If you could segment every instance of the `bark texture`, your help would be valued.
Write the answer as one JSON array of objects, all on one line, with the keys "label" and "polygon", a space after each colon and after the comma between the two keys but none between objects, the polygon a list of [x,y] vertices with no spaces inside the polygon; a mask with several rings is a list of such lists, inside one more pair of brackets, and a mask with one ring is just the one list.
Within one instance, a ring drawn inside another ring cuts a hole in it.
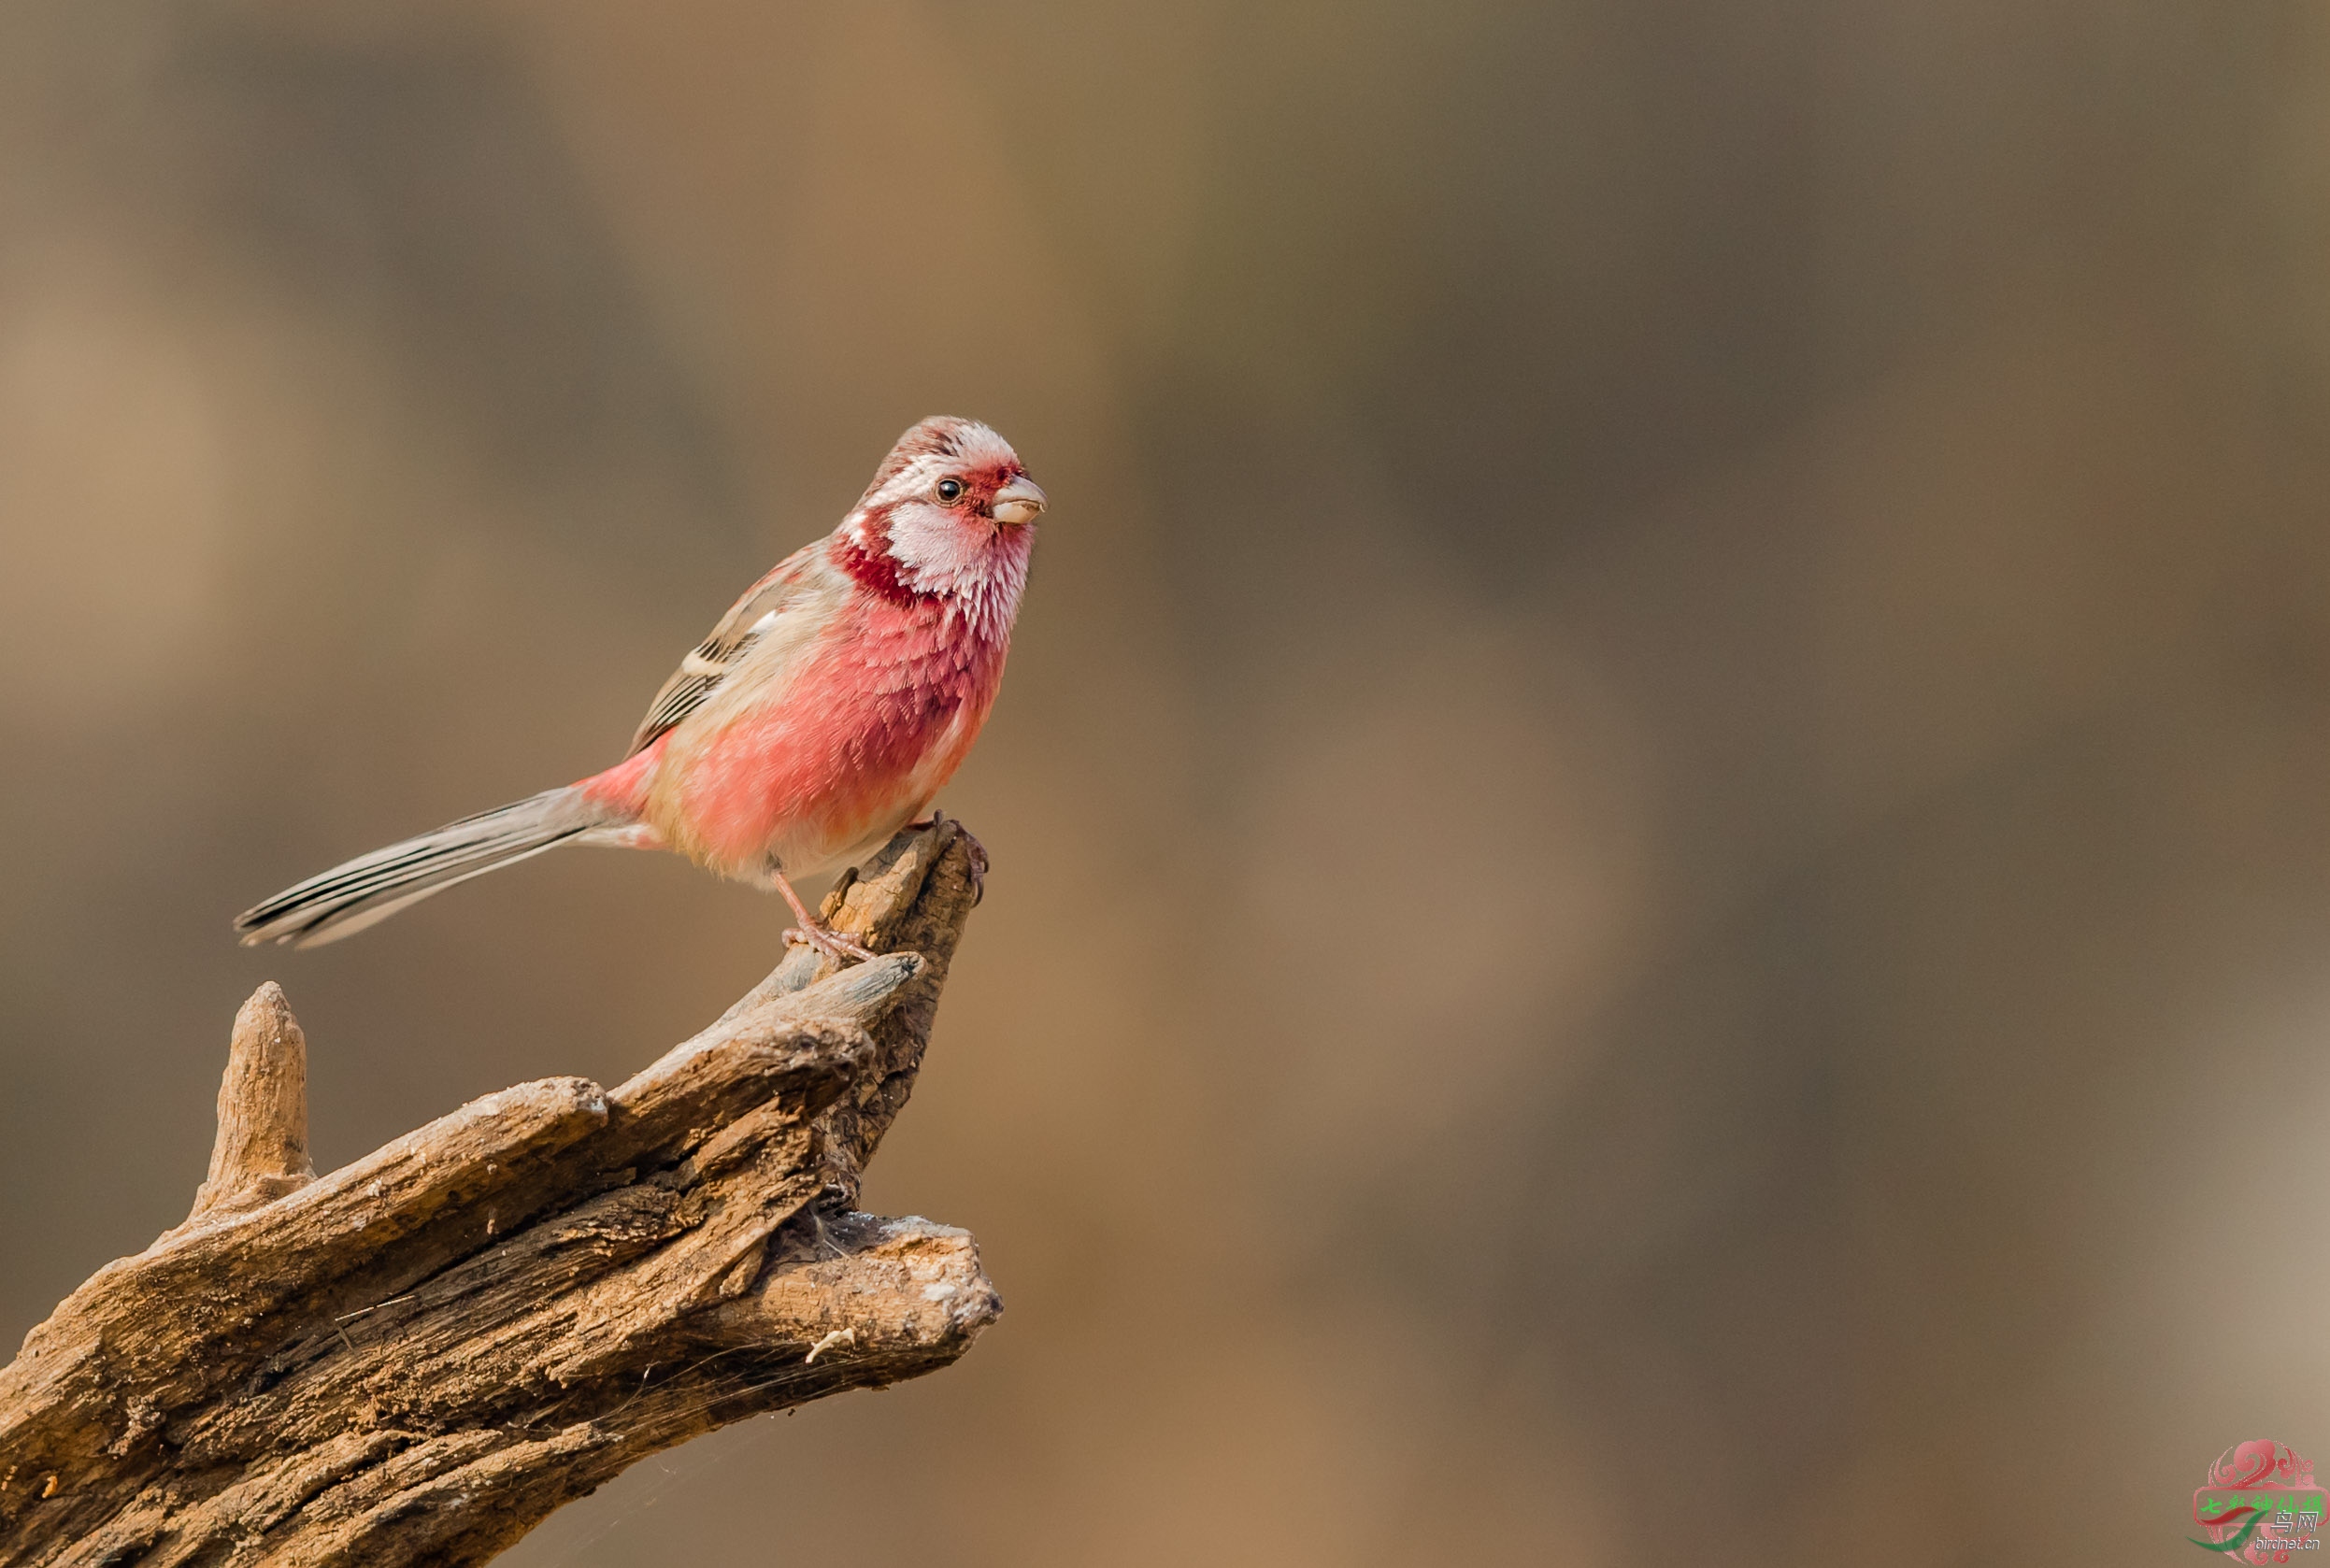
[{"label": "bark texture", "polygon": [[278,987],[264,985],[238,1016],[221,1094],[217,1148],[189,1219],[139,1255],[107,1265],[35,1330],[0,1377],[0,1565],[293,1566],[479,1563],[641,1457],[726,1423],[854,1388],[880,1386],[950,1363],[1001,1310],[968,1233],[925,1221],[855,1214],[859,1176],[912,1088],[947,969],[984,865],[975,839],[944,822],[902,835],[826,902],[827,920],[884,957],[845,970],[802,948],[713,1025],[612,1091],[578,1077],[540,1080],[485,1097],[321,1179],[306,1159],[305,1042]]}]

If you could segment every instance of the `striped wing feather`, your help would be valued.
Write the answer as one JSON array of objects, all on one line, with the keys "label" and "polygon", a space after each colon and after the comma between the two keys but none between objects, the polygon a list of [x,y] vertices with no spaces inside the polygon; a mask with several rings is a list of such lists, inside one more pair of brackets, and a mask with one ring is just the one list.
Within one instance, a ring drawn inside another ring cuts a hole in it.
[{"label": "striped wing feather", "polygon": [[808,596],[815,552],[823,546],[821,540],[789,557],[742,596],[696,649],[688,654],[657,694],[634,735],[626,755],[635,755],[677,726],[704,703],[740,667],[750,651],[788,610],[797,608]]}]

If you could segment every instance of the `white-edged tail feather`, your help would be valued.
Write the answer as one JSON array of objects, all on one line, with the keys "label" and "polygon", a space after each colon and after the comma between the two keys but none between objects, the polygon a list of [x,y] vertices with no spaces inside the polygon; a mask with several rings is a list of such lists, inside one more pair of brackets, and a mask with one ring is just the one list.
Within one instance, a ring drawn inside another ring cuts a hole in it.
[{"label": "white-edged tail feather", "polygon": [[307,948],[349,936],[436,892],[621,821],[609,808],[568,786],[538,794],[368,853],[293,886],[237,917],[234,923],[245,946],[271,942]]}]

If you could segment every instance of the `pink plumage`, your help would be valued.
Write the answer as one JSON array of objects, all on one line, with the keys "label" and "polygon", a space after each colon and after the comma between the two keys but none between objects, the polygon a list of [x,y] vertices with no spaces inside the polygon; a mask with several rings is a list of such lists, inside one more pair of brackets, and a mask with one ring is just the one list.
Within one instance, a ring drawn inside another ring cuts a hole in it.
[{"label": "pink plumage", "polygon": [[790,556],[745,593],[656,695],[624,761],[595,776],[365,855],[292,888],[237,918],[244,941],[311,946],[350,934],[433,892],[566,842],[677,850],[721,875],[780,891],[819,947],[864,956],[811,921],[790,880],[853,863],[924,812],[967,754],[997,694],[1044,497],[1003,438],[976,421],[934,417],[906,432],[883,462],[865,495],[834,534]]}]

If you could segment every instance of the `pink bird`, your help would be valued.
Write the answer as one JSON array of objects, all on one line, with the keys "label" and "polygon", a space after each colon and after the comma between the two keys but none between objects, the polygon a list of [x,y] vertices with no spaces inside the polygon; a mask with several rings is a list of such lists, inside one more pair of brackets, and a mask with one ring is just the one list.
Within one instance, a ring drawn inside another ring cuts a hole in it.
[{"label": "pink bird", "polygon": [[1045,499],[1008,444],[981,422],[937,416],[913,426],[894,445],[859,503],[832,535],[786,558],[740,599],[658,692],[622,763],[593,776],[372,852],[295,885],[243,914],[234,922],[246,946],[269,941],[307,948],[349,935],[450,886],[566,843],[676,850],[722,876],[781,892],[800,925],[786,934],[840,957],[872,956],[813,920],[791,881],[855,863],[924,813],[967,754],[995,699]]}]

